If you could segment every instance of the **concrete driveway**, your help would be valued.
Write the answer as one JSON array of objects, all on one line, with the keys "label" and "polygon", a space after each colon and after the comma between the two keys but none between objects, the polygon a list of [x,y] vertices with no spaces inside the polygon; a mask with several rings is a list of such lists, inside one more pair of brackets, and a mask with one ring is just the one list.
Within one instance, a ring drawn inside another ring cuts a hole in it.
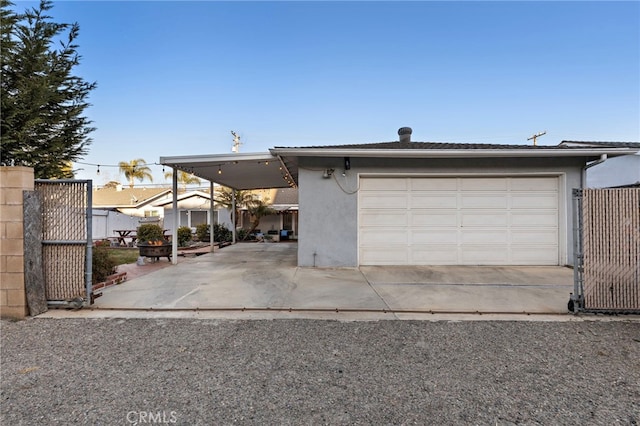
[{"label": "concrete driveway", "polygon": [[146,274],[105,290],[93,307],[98,310],[135,309],[160,311],[179,310],[216,310],[232,312],[255,312],[269,310],[275,312],[300,311],[312,312],[359,311],[375,314],[373,318],[407,318],[434,312],[461,313],[510,313],[555,314],[566,313],[569,296],[573,289],[573,271],[563,267],[459,267],[449,266],[427,267],[370,267],[333,269],[301,268],[296,267],[297,244],[293,243],[241,243],[196,258],[182,259],[180,263]]}]

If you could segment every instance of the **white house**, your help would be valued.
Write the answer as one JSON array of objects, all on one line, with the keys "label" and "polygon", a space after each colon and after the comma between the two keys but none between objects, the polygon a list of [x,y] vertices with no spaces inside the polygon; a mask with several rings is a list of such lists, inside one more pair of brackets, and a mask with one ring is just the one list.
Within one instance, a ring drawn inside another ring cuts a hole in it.
[{"label": "white house", "polygon": [[171,200],[171,189],[163,188],[124,188],[119,184],[117,187],[109,187],[95,188],[92,192],[92,233],[93,239],[111,238],[116,236],[115,230],[134,230],[142,223],[159,223],[162,227],[164,209],[156,207],[153,203],[162,200]]},{"label": "white house", "polygon": [[[186,226],[191,228],[195,228],[201,224],[208,224],[212,223],[210,216],[210,193],[202,191],[191,191],[178,195],[177,202],[179,214],[178,227]],[[163,199],[154,203],[154,207],[163,209],[164,225],[165,229],[173,231],[173,203],[172,199]],[[213,223],[226,226],[228,229],[232,229],[231,212],[225,208],[215,203]]]}]

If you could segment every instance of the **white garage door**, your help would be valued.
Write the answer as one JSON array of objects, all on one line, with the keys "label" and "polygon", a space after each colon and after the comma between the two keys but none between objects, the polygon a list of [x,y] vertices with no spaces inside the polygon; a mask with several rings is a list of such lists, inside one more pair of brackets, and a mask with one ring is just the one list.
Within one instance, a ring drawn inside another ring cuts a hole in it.
[{"label": "white garage door", "polygon": [[361,179],[359,195],[359,264],[364,265],[557,265],[559,261],[558,177],[461,177],[431,178],[366,177]]}]

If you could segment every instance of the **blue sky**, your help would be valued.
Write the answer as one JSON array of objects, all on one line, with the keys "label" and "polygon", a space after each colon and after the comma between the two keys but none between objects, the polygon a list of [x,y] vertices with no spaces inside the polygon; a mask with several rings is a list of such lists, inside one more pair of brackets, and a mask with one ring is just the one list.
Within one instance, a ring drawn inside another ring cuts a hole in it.
[{"label": "blue sky", "polygon": [[[160,156],[231,153],[232,129],[242,137],[241,152],[262,152],[273,146],[299,146],[396,141],[398,127],[412,126],[414,140],[443,142],[526,143],[529,136],[547,130],[539,144],[556,144],[563,140],[640,141],[640,2],[432,2],[314,2],[58,1],[50,13],[57,22],[79,22],[79,51],[83,58],[75,73],[99,85],[89,98],[93,106],[86,112],[96,128],[86,163],[108,165],[137,158],[157,163]],[[94,166],[78,165],[77,177],[94,179],[94,185],[120,179],[117,168],[102,167],[98,177]],[[166,183],[160,166],[153,166],[154,183]],[[17,11],[36,3],[17,1]]]}]

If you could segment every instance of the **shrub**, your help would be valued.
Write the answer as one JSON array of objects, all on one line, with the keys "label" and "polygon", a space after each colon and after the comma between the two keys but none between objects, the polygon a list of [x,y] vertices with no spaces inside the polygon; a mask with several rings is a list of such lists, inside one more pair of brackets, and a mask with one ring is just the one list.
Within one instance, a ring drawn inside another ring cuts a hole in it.
[{"label": "shrub", "polygon": [[247,230],[242,228],[238,228],[236,232],[237,240],[240,241],[244,241],[247,237],[248,232]]},{"label": "shrub", "polygon": [[116,261],[110,255],[109,250],[102,246],[95,246],[92,252],[92,283],[95,284],[106,280],[106,278],[116,272]]},{"label": "shrub", "polygon": [[201,224],[196,226],[196,235],[199,241],[203,241],[208,242],[210,238],[209,231],[209,225],[207,224]]},{"label": "shrub", "polygon": [[214,240],[217,242],[230,242],[232,239],[232,233],[226,226],[219,224],[215,224],[214,227]]},{"label": "shrub", "polygon": [[164,241],[164,236],[163,229],[159,225],[155,224],[142,224],[137,229],[137,237],[138,241],[144,243],[150,241]]},{"label": "shrub", "polygon": [[192,237],[191,228],[190,228],[186,226],[182,226],[178,228],[177,236],[178,238],[178,245],[182,247],[186,246],[188,242],[192,240]]}]

